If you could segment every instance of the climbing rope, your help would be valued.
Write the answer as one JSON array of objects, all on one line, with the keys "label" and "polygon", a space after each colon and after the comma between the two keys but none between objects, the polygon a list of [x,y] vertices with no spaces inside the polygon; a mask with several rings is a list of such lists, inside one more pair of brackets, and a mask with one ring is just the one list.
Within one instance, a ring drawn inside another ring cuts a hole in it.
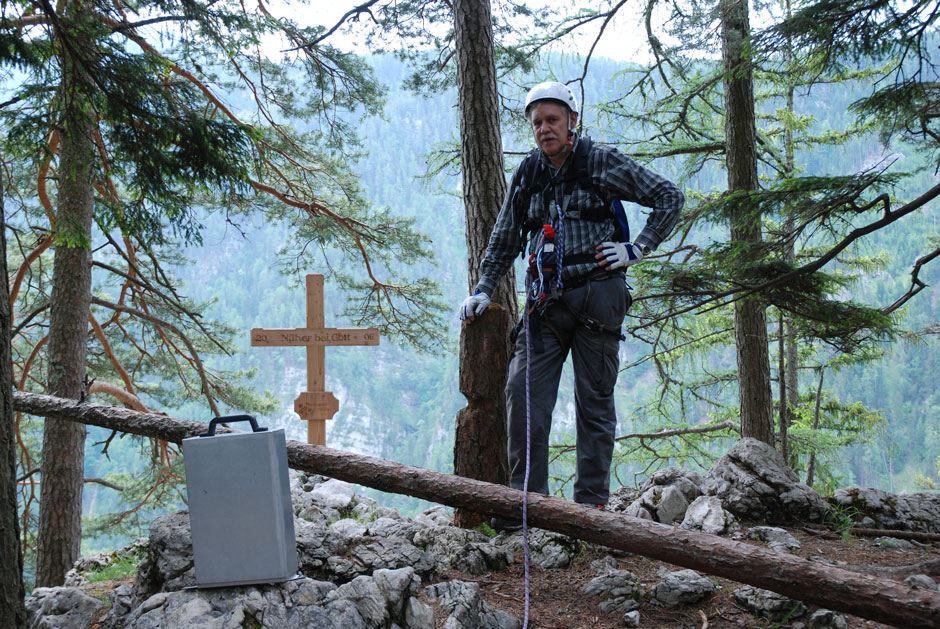
[{"label": "climbing rope", "polygon": [[524,308],[523,313],[526,353],[525,402],[526,406],[526,452],[525,471],[523,487],[523,509],[522,516],[525,584],[524,591],[524,610],[523,629],[527,629],[529,616],[530,597],[529,551],[527,517],[527,502],[530,465],[531,437],[531,406],[530,385],[531,347],[529,335],[529,317],[528,308]]},{"label": "climbing rope", "polygon": [[563,271],[563,263],[565,248],[565,219],[566,213],[564,205],[560,205],[556,204],[556,209],[558,213],[558,225],[556,231],[556,251],[557,269],[556,273],[557,277],[557,289],[564,289],[562,277]]}]

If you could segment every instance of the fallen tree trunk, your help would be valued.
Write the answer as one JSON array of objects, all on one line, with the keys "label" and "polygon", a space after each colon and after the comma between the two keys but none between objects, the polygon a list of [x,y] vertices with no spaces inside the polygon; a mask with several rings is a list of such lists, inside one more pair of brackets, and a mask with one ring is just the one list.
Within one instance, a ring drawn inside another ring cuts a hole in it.
[{"label": "fallen tree trunk", "polygon": [[[910,588],[895,581],[859,574],[760,547],[587,507],[557,498],[530,493],[528,501],[528,522],[533,526],[774,591],[802,601],[884,623],[908,627],[940,627],[940,593]],[[289,467],[328,476],[388,492],[404,494],[459,508],[511,518],[521,514],[522,492],[505,487],[323,447],[288,441],[287,446]],[[39,416],[60,418],[179,443],[182,439],[204,433],[207,424],[108,406],[19,392],[13,395],[16,410]]]}]

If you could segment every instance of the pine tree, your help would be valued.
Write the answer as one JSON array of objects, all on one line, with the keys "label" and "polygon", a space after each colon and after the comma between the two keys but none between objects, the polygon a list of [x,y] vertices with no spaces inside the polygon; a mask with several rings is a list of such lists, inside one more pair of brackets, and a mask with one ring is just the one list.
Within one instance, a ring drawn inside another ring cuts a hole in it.
[{"label": "pine tree", "polygon": [[[53,5],[22,2],[3,5],[1,62],[23,65],[27,77],[10,86],[13,96],[0,111],[7,133],[5,146],[18,225],[39,235],[18,241],[18,265],[11,288],[18,328],[17,387],[36,386],[38,369],[47,368],[49,391],[78,398],[101,392],[137,408],[144,403],[138,394],[153,365],[176,374],[180,396],[200,398],[217,415],[219,402],[236,404],[252,397],[205,368],[200,353],[230,350],[218,327],[201,319],[200,307],[180,294],[158,260],[161,248],[200,241],[199,209],[223,212],[235,224],[240,214],[261,206],[270,220],[290,222],[296,265],[305,266],[311,252],[329,248],[353,264],[335,266],[334,280],[352,292],[351,315],[373,322],[381,318],[383,330],[419,344],[439,337],[437,289],[432,279],[407,277],[407,263],[428,257],[424,239],[408,222],[368,208],[348,166],[359,150],[348,112],[377,113],[383,96],[361,59],[316,41],[324,29],[299,27],[288,18],[274,20],[263,5],[253,10],[237,3],[119,4],[91,1]],[[46,422],[43,477],[58,479],[41,494],[37,583],[58,585],[79,551],[83,442],[82,427]],[[106,272],[104,284],[117,288],[115,301],[91,293],[91,264]],[[275,35],[294,50],[275,61],[268,59],[261,43]],[[166,482],[174,450],[163,442],[153,449],[164,470],[154,476]],[[211,87],[215,83],[246,103],[240,115]],[[94,352],[105,373],[86,370],[89,322]],[[55,247],[51,295],[44,254]],[[103,244],[92,243],[92,222],[101,231]],[[44,337],[44,319],[50,300],[49,339]],[[108,377],[86,386],[86,375]]]},{"label": "pine tree", "polygon": [[[26,626],[25,591],[23,579],[23,560],[19,536],[20,532],[17,509],[15,427],[12,395],[13,387],[10,334],[11,326],[9,290],[5,282],[0,285],[0,626],[19,629]],[[0,276],[7,278],[4,195],[0,195],[0,234],[5,235],[0,240]],[[0,170],[0,190],[3,190],[3,174]]]},{"label": "pine tree", "polygon": [[[453,5],[455,25],[455,46],[457,57],[458,101],[460,119],[463,184],[469,269],[469,289],[473,288],[480,279],[480,266],[492,228],[506,192],[500,131],[498,99],[489,2],[478,0],[457,0]],[[514,272],[510,271],[502,279],[491,297],[497,308],[490,307],[485,314],[487,321],[471,326],[463,326],[461,333],[461,391],[467,398],[469,406],[458,413],[455,433],[454,470],[456,474],[499,484],[508,483],[505,377],[508,354],[508,332],[517,309]],[[460,526],[473,527],[480,523],[483,517],[458,510],[454,519]]]}]

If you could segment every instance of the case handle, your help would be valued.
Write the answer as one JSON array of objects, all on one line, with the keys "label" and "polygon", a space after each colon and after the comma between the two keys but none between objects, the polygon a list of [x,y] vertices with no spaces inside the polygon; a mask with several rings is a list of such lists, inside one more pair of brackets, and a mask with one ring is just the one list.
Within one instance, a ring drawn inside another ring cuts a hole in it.
[{"label": "case handle", "polygon": [[220,424],[241,421],[247,421],[251,423],[252,432],[260,432],[269,430],[265,427],[259,427],[255,418],[252,416],[244,414],[212,418],[210,422],[207,432],[199,436],[202,437],[215,436],[217,426]]}]

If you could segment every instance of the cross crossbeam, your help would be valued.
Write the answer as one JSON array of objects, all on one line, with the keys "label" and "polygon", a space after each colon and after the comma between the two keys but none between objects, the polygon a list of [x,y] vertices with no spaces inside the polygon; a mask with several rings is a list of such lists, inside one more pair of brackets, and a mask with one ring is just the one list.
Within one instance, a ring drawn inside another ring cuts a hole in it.
[{"label": "cross crossbeam", "polygon": [[380,339],[378,328],[325,328],[324,305],[324,276],[320,274],[307,274],[306,279],[306,328],[255,328],[250,331],[250,344],[255,347],[302,346],[307,348],[307,391],[301,393],[294,403],[294,411],[304,420],[308,422],[308,443],[315,445],[326,445],[326,420],[332,418],[339,408],[339,403],[333,393],[325,391],[325,346],[378,346]]}]

